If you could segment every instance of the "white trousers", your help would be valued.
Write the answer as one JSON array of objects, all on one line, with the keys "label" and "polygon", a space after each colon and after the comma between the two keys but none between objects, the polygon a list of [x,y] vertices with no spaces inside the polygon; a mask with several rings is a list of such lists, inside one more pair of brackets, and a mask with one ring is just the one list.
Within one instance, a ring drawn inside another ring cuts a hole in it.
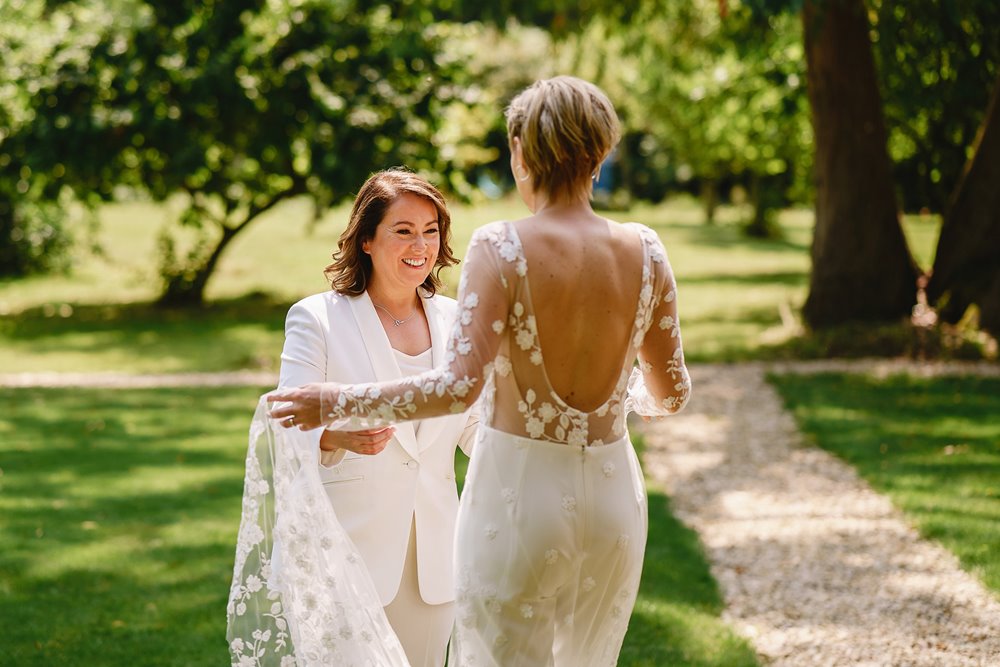
[{"label": "white trousers", "polygon": [[411,520],[411,527],[402,577],[396,597],[384,609],[390,624],[401,642],[411,667],[444,667],[448,643],[454,624],[455,602],[431,605],[423,601],[419,589],[417,569],[415,521]]},{"label": "white trousers", "polygon": [[484,667],[564,667],[615,666],[638,590],[647,531],[646,491],[638,460],[628,438],[603,446],[582,448],[516,437],[481,425],[459,509],[456,559],[458,615],[450,665]]}]

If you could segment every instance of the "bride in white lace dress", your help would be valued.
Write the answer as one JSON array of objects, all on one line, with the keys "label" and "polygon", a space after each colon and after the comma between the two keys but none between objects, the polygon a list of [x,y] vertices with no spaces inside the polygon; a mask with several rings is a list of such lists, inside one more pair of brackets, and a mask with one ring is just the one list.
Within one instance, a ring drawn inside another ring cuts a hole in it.
[{"label": "bride in white lace dress", "polygon": [[620,136],[616,113],[602,90],[571,76],[536,82],[512,101],[507,113],[512,169],[521,195],[533,215],[519,221],[490,223],[475,232],[466,255],[458,293],[460,312],[443,366],[401,381],[355,385],[319,384],[271,393],[268,400],[286,402],[270,412],[282,426],[309,429],[348,422],[370,426],[465,411],[482,393],[481,426],[460,506],[456,553],[458,615],[451,665],[556,665],[560,666],[615,665],[637,592],[646,536],[646,502],[642,475],[626,429],[626,415],[662,416],[678,411],[690,397],[690,382],[682,353],[674,278],[663,246],[655,232],[637,223],[619,224],[594,214],[589,202],[591,179]]}]

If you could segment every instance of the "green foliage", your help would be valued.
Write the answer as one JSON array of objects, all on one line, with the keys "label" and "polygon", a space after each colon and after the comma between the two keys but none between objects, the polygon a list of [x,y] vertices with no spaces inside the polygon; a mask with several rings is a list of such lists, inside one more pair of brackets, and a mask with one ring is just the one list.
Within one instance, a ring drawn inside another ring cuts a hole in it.
[{"label": "green foliage", "polygon": [[1000,3],[975,0],[916,0],[904,3],[879,0],[874,3],[874,47],[884,98],[884,106],[895,178],[906,210],[925,208],[940,212],[944,211],[970,154],[970,149],[983,117],[1000,63],[1000,41],[997,37],[997,27],[1000,23]]},{"label": "green foliage", "polygon": [[[713,183],[723,179],[742,178],[745,182],[759,176],[760,186],[777,192],[779,205],[804,197],[811,165],[804,65],[799,25],[792,16],[776,16],[765,22],[741,5],[735,5],[723,17],[716,2],[702,0],[690,3],[671,3],[662,8],[649,3],[631,23],[622,27],[622,57],[636,62],[624,111],[631,129],[646,135],[636,148],[647,161],[673,173],[679,180],[706,179]],[[769,209],[774,198],[761,189],[753,188],[763,196],[754,198],[753,204]],[[613,78],[621,72],[617,66],[608,73]]]},{"label": "green foliage", "polygon": [[5,184],[0,178],[0,277],[9,278],[66,269],[71,239],[63,226],[62,211],[57,204],[43,200],[39,201],[26,195],[9,193],[5,189]]},{"label": "green foliage", "polygon": [[[4,142],[4,154],[40,173],[63,169],[63,181],[84,192],[111,199],[121,187],[134,188],[158,201],[185,192],[186,209],[179,217],[180,224],[210,225],[202,245],[185,261],[186,249],[171,256],[162,268],[167,300],[200,302],[206,281],[225,246],[249,223],[282,200],[302,194],[312,195],[320,209],[349,195],[375,169],[400,164],[431,174],[446,171],[435,139],[443,109],[453,91],[446,86],[458,64],[442,54],[440,29],[422,22],[419,12],[393,12],[392,4],[317,0],[289,3],[238,0],[233,2],[157,2],[93,0],[59,6],[45,18],[52,34],[46,51],[15,71],[10,85],[21,93],[21,112],[27,120]],[[26,41],[14,51],[31,51]]]},{"label": "green foliage", "polygon": [[957,377],[930,379],[896,376],[880,380],[865,376],[832,374],[816,376],[780,376],[771,378],[801,426],[819,445],[846,460],[877,490],[887,494],[925,536],[938,541],[957,555],[963,566],[995,591],[1000,592],[1000,499],[1000,420],[1000,378]]}]

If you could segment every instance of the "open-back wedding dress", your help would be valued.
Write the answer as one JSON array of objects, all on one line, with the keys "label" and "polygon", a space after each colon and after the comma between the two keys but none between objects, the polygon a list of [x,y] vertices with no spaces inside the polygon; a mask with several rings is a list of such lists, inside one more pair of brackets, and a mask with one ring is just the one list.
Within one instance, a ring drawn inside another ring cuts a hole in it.
[{"label": "open-back wedding dress", "polygon": [[[554,389],[547,373],[529,281],[528,260],[514,223],[496,222],[478,229],[470,242],[458,290],[459,314],[449,341],[446,366],[397,382],[356,385],[323,385],[323,423],[377,425],[464,411],[481,392],[481,424],[460,505],[456,552],[458,616],[450,661],[451,665],[615,665],[637,590],[646,535],[646,502],[642,475],[626,429],[625,415],[661,416],[678,411],[689,398],[690,384],[680,341],[674,278],[661,242],[653,231],[635,223],[622,226],[637,235],[641,249],[641,278],[628,315],[609,310],[609,317],[627,317],[630,330],[611,391],[598,405],[576,406]],[[286,656],[294,653],[299,665],[398,665],[401,653],[360,563],[327,504],[315,472],[316,454],[299,450],[297,432],[269,424],[260,407],[251,437],[243,516],[230,605],[230,641],[244,647],[270,629],[265,648],[272,652],[280,624]],[[281,567],[266,571],[274,538],[278,539]],[[247,618],[263,618],[267,629],[244,623]],[[601,337],[601,322],[592,322],[592,336]],[[273,527],[260,525],[270,516],[277,516]],[[349,658],[323,661],[325,655],[345,655]]]}]

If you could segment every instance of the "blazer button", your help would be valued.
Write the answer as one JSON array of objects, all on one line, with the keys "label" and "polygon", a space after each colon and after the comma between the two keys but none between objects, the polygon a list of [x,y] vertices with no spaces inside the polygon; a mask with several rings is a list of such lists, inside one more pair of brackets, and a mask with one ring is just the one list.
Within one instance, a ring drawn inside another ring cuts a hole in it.
[{"label": "blazer button", "polygon": [[416,470],[419,466],[419,464],[416,460],[412,459],[410,459],[405,463],[406,467],[412,470]]}]

